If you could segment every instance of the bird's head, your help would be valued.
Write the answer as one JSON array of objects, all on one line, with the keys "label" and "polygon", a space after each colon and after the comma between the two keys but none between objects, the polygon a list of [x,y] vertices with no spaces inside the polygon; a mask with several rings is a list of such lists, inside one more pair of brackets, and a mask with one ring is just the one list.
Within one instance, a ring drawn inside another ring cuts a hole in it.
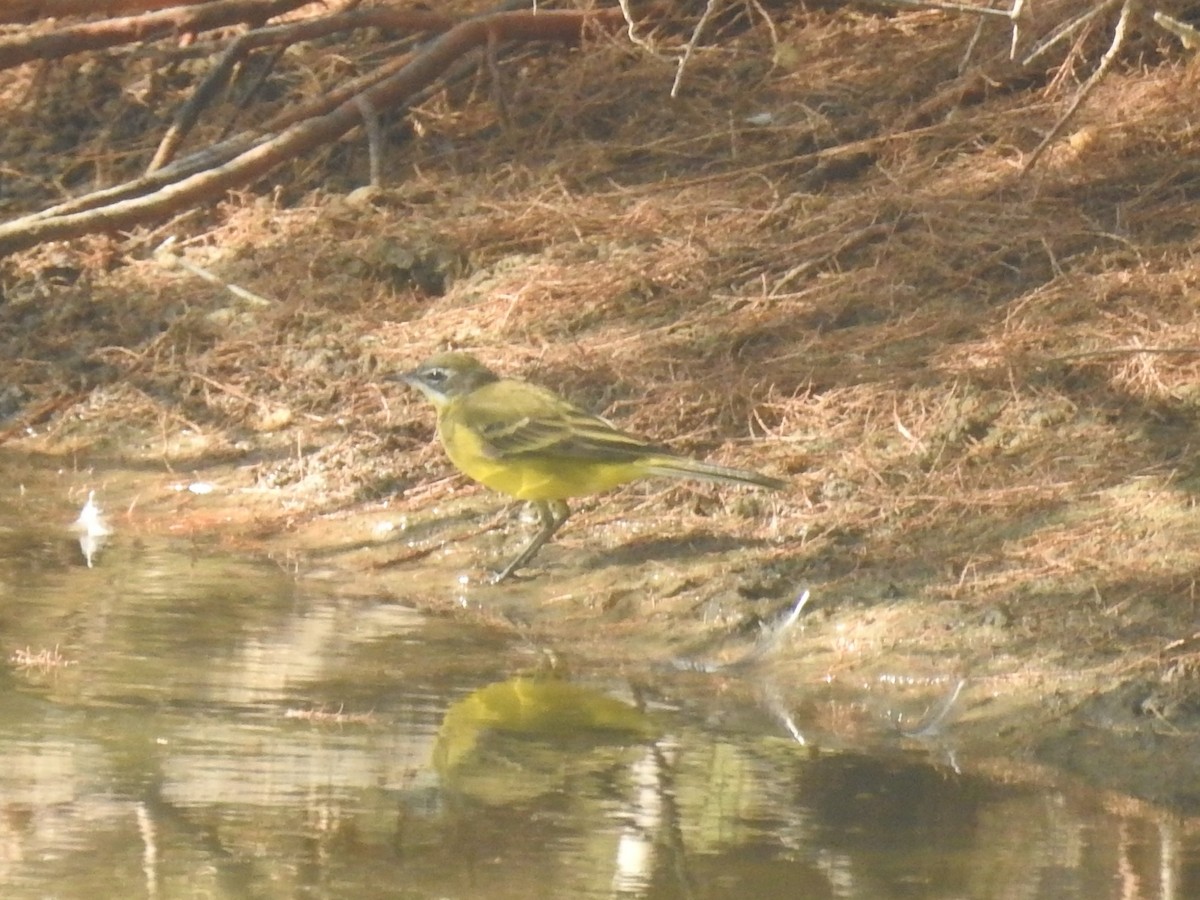
[{"label": "bird's head", "polygon": [[452,398],[464,395],[484,385],[498,380],[498,376],[468,353],[449,351],[438,354],[428,359],[411,371],[398,375],[396,379],[418,389],[436,406],[440,408]]}]

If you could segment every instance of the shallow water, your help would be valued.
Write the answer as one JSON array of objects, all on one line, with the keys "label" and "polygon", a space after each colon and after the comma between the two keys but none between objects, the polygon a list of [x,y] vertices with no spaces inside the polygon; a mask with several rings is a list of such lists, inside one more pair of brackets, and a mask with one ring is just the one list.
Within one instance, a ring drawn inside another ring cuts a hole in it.
[{"label": "shallow water", "polygon": [[822,740],[816,723],[786,717],[765,682],[649,666],[636,684],[596,669],[569,680],[536,674],[540,653],[512,634],[422,616],[398,602],[339,594],[331,584],[299,577],[284,563],[231,556],[199,544],[117,532],[88,565],[67,529],[81,498],[50,479],[23,491],[13,478],[0,496],[0,640],[6,663],[0,677],[0,897],[47,897],[864,898],[1184,898],[1200,896],[1200,844],[1193,822],[1044,777],[1025,778],[954,757],[951,728],[936,742]]}]

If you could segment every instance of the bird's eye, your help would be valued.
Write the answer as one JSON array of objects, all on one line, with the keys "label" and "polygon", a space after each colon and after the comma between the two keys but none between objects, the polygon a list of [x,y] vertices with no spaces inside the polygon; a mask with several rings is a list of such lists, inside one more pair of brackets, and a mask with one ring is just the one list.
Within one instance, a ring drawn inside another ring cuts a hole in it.
[{"label": "bird's eye", "polygon": [[444,383],[447,379],[449,373],[447,369],[440,367],[434,367],[427,370],[424,375],[426,382],[434,385]]}]

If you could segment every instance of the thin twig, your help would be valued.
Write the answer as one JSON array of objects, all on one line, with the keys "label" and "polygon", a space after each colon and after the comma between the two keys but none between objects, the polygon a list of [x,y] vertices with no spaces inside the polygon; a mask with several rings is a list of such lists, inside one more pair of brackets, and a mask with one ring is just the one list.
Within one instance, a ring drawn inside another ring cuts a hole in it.
[{"label": "thin twig", "polygon": [[985,17],[979,17],[974,31],[968,43],[965,51],[957,69],[957,73],[960,77],[965,74],[967,70],[975,49],[984,31],[987,20]]},{"label": "thin twig", "polygon": [[1010,11],[1010,17],[1012,29],[1011,36],[1009,60],[1015,60],[1020,34],[1020,21],[1025,9],[1025,0],[1015,0]]},{"label": "thin twig", "polygon": [[1029,65],[1044,53],[1104,12],[1116,5],[1119,0],[1105,0],[1101,4],[1082,13],[1055,28],[1022,59],[1020,64],[1024,67]]},{"label": "thin twig", "polygon": [[642,38],[637,34],[635,22],[629,4],[629,0],[619,0],[619,5],[625,21],[627,25],[627,34],[631,43],[642,48],[652,54],[655,52],[653,47],[646,39]]},{"label": "thin twig", "polygon": [[489,31],[484,55],[484,59],[489,75],[492,99],[502,126],[506,133],[512,134],[513,126],[506,100],[502,73],[499,63],[499,49],[500,43],[498,37],[494,31]]},{"label": "thin twig", "polygon": [[265,64],[260,69],[235,105],[233,114],[219,132],[218,140],[223,140],[232,133],[242,114],[258,94],[268,80],[287,50],[286,46],[281,45],[276,47]]},{"label": "thin twig", "polygon": [[1038,146],[1033,151],[1022,167],[1019,176],[1023,176],[1029,172],[1043,153],[1057,138],[1085,100],[1107,73],[1124,45],[1129,22],[1137,5],[1136,0],[1124,0],[1119,18],[1114,29],[1112,42],[1092,75],[1077,92],[1066,111]]},{"label": "thin twig", "polygon": [[720,0],[708,0],[704,11],[694,29],[692,35],[678,64],[676,75],[670,94],[673,99],[677,97],[685,69],[699,40],[704,27]]},{"label": "thin twig", "polygon": [[945,2],[938,0],[874,0],[882,5],[934,10],[1000,17],[1012,19],[1014,14],[1012,10],[1007,10],[975,5]]},{"label": "thin twig", "polygon": [[1178,37],[1185,49],[1194,50],[1200,48],[1200,30],[1187,23],[1172,17],[1160,11],[1154,11],[1153,20],[1156,24]]},{"label": "thin twig", "polygon": [[748,5],[754,9],[762,18],[765,22],[771,39],[772,49],[772,57],[773,65],[777,65],[779,56],[780,38],[777,28],[767,11],[762,5],[760,0],[747,0]]},{"label": "thin twig", "polygon": [[208,282],[225,288],[229,293],[253,306],[273,306],[273,301],[238,285],[226,281],[207,269],[188,261],[176,253],[174,247],[176,238],[172,237],[163,242],[154,252],[153,259],[167,269],[182,269]]},{"label": "thin twig", "polygon": [[944,696],[935,707],[931,710],[911,729],[900,729],[901,733],[907,737],[918,738],[926,738],[936,736],[954,708],[967,682],[966,678],[960,678],[949,693]]},{"label": "thin twig", "polygon": [[745,653],[737,658],[727,662],[710,659],[676,658],[671,663],[674,667],[685,670],[711,673],[746,668],[760,662],[779,648],[783,639],[797,623],[810,598],[810,590],[804,589],[799,594],[794,604],[780,621],[766,628],[752,647]]},{"label": "thin twig", "polygon": [[364,128],[368,140],[369,172],[370,185],[375,188],[382,188],[383,153],[384,141],[383,131],[379,121],[379,115],[370,101],[365,95],[360,94],[354,98],[362,116]]},{"label": "thin twig", "polygon": [[219,90],[226,85],[235,65],[242,58],[241,40],[232,43],[217,60],[216,65],[176,113],[175,119],[162,138],[146,170],[147,175],[159,170],[172,159],[187,134],[198,119],[200,113],[213,99]]}]

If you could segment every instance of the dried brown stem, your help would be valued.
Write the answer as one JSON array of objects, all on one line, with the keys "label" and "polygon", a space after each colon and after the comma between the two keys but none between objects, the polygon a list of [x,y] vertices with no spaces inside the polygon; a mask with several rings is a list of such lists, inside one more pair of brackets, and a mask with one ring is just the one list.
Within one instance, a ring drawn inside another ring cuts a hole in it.
[{"label": "dried brown stem", "polygon": [[311,118],[327,113],[341,104],[353,100],[367,88],[398,73],[410,63],[411,55],[404,55],[383,65],[377,70],[347,82],[310,102],[289,108],[254,132],[245,132],[185,157],[138,178],[71,199],[23,217],[26,223],[78,213],[148,193],[189,176],[223,164],[258,145],[266,142],[271,134]]},{"label": "dried brown stem", "polygon": [[[412,96],[438,79],[463,55],[493,39],[509,41],[578,41],[588,27],[613,27],[624,23],[619,12],[546,11],[537,13],[508,11],[472,19],[457,25],[429,45],[391,77],[371,85],[327,113],[297,123],[257,143],[227,161],[159,186],[154,192],[78,212],[33,214],[0,226],[0,256],[46,241],[126,228],[173,214],[184,207],[213,199],[229,189],[250,183],[276,166],[339,137],[362,123],[359,95],[375,110],[403,107]],[[130,191],[129,185],[106,191],[111,196]]]},{"label": "dried brown stem", "polygon": [[32,61],[46,61],[85,51],[102,49],[136,41],[159,39],[173,34],[202,31],[246,22],[261,23],[280,14],[308,4],[312,0],[214,0],[210,2],[176,7],[139,15],[106,19],[69,26],[44,34],[18,34],[0,41],[0,70]]},{"label": "dried brown stem", "polygon": [[1024,163],[1020,171],[1022,176],[1030,171],[1044,152],[1059,136],[1082,104],[1108,72],[1125,42],[1129,23],[1137,8],[1136,0],[1124,0],[1119,18],[1114,29],[1111,43],[1096,69],[1086,82],[1079,88],[1067,109],[1038,146],[1034,149]]},{"label": "dried brown stem", "polygon": [[9,0],[0,9],[0,24],[28,23],[42,19],[56,19],[81,15],[104,15],[109,16],[142,13],[181,5],[178,0]]},{"label": "dried brown stem", "polygon": [[444,15],[387,8],[349,11],[322,18],[259,29],[241,36],[231,43],[214,68],[199,85],[186,103],[181,107],[147,169],[148,174],[160,169],[171,161],[203,110],[226,83],[236,65],[253,50],[272,45],[285,46],[338,32],[368,27],[376,27],[400,30],[413,34],[425,32],[442,32],[452,27],[456,21]]}]

